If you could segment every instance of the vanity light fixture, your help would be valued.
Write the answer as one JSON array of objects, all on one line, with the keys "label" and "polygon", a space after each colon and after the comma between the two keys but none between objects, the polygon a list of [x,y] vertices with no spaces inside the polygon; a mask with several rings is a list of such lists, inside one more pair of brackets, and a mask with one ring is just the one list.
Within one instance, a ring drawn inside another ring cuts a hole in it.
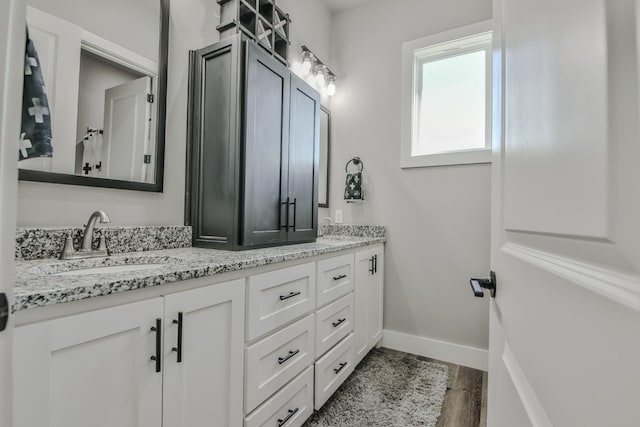
[{"label": "vanity light fixture", "polygon": [[323,65],[317,65],[314,70],[315,80],[318,87],[320,88],[324,87],[326,80],[325,76],[326,72],[326,67]]},{"label": "vanity light fixture", "polygon": [[302,57],[301,69],[303,76],[308,76],[312,70],[313,72],[313,79],[320,92],[329,96],[333,96],[336,91],[336,83],[337,77],[312,51],[305,46],[302,46],[301,59]]},{"label": "vanity light fixture", "polygon": [[307,51],[303,50],[302,55],[302,64],[301,69],[304,76],[308,76],[311,71],[313,64],[312,65],[313,59],[313,55],[310,51],[306,50]]}]

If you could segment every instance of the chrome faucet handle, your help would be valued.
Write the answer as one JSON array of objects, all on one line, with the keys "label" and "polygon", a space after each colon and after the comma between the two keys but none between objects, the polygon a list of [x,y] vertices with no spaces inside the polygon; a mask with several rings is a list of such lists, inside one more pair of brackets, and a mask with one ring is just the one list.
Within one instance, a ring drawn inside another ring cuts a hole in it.
[{"label": "chrome faucet handle", "polygon": [[106,245],[106,240],[105,236],[101,236],[99,241],[99,245],[98,250],[99,251],[106,253],[106,255],[109,255],[108,249]]},{"label": "chrome faucet handle", "polygon": [[59,259],[61,260],[71,259],[76,252],[73,245],[73,241],[72,236],[68,235],[65,240],[64,248],[60,254]]}]

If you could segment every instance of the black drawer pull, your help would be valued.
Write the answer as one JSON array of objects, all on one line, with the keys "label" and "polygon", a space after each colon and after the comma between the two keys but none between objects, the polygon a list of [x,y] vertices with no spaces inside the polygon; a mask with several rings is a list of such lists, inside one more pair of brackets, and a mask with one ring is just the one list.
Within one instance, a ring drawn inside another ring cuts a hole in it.
[{"label": "black drawer pull", "polygon": [[292,298],[301,294],[301,292],[297,291],[299,292],[292,292],[285,296],[282,296],[282,295],[279,297],[281,301],[283,301]]},{"label": "black drawer pull", "polygon": [[298,351],[300,350],[296,350],[294,351],[289,351],[288,355],[284,357],[279,357],[278,360],[278,364],[280,364],[280,365],[286,362],[300,352]]},{"label": "black drawer pull", "polygon": [[338,374],[343,368],[347,366],[347,362],[342,362],[344,363],[340,363],[339,368],[335,368],[334,371],[335,374]]},{"label": "black drawer pull", "polygon": [[157,373],[161,372],[161,351],[162,353],[161,344],[161,319],[157,317],[156,321],[156,325],[153,327],[151,327],[151,331],[155,332],[156,336],[155,345],[155,355],[153,355],[149,358],[153,361],[155,361],[155,370]]},{"label": "black drawer pull", "polygon": [[335,328],[342,324],[342,323],[346,321],[346,318],[341,318],[343,319],[338,319],[338,321],[337,322],[333,322],[332,324],[334,328]]},{"label": "black drawer pull", "polygon": [[345,274],[333,277],[333,280],[336,281],[343,279],[347,277],[347,275],[343,275]]},{"label": "black drawer pull", "polygon": [[283,419],[278,419],[278,427],[282,427],[285,424],[298,412],[299,408],[296,408],[292,410],[290,408],[288,411],[288,415]]},{"label": "black drawer pull", "polygon": [[182,344],[183,338],[182,334],[183,326],[183,312],[178,312],[178,319],[173,321],[174,324],[177,324],[178,329],[177,332],[177,346],[172,348],[172,352],[173,351],[177,353],[177,363],[182,363]]}]

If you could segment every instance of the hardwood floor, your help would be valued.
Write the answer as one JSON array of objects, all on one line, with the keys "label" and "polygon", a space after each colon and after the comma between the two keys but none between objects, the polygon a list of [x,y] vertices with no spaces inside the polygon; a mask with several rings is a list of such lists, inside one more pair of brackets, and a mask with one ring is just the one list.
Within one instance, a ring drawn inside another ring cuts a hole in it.
[{"label": "hardwood floor", "polygon": [[421,356],[411,355],[421,360],[439,363],[445,365],[449,368],[449,378],[448,385],[441,414],[435,427],[486,427],[487,385],[487,372]]},{"label": "hardwood floor", "polygon": [[449,380],[441,415],[439,419],[436,427],[477,427],[486,426],[486,410],[483,410],[483,403],[486,408],[486,373],[482,371],[433,359],[417,356],[421,360],[440,363],[449,367]]}]

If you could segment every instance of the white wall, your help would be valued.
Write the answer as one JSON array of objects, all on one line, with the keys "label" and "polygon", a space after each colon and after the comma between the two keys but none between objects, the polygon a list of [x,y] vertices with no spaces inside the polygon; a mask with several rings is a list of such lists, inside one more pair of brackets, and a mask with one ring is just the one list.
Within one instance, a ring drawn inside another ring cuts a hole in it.
[{"label": "white wall", "polygon": [[[154,225],[183,224],[185,169],[188,68],[188,50],[201,48],[219,39],[215,27],[219,20],[217,2],[210,0],[171,0],[171,13],[168,82],[164,194],[40,183],[19,182],[18,226],[66,226],[83,224],[94,209],[103,209],[109,214],[113,225]],[[292,30],[293,42],[290,48],[293,56],[298,57],[298,45],[307,44],[318,50],[318,55],[330,55],[330,14],[321,2],[314,0],[279,0],[278,5],[289,13],[293,19]]]},{"label": "white wall", "polygon": [[[355,8],[336,13],[333,18],[332,65],[339,77],[336,96],[332,99],[333,130],[330,208],[331,216],[338,209],[344,209],[344,222],[382,224],[388,227],[385,269],[385,295],[384,328],[399,332],[484,349],[488,347],[488,299],[474,299],[468,282],[471,275],[486,275],[489,270],[490,206],[490,165],[485,165],[400,169],[400,126],[401,42],[491,18],[491,0],[374,0]],[[361,205],[347,205],[342,199],[345,175],[344,164],[353,156],[361,156],[365,165],[366,202]]]}]

